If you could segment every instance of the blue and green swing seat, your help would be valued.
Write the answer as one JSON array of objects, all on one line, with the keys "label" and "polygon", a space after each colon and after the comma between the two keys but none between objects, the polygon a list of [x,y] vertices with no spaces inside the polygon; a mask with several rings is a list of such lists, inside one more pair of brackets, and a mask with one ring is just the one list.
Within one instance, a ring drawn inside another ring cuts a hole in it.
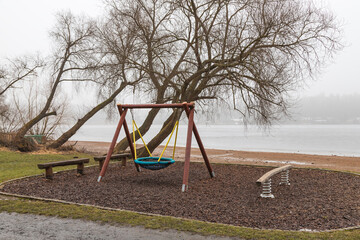
[{"label": "blue and green swing seat", "polygon": [[[144,140],[135,121],[134,120],[132,121],[133,137],[135,163],[139,165],[141,167],[150,170],[159,170],[167,167],[174,163],[175,163],[174,157],[175,157],[176,144],[177,140],[178,132],[179,121],[176,122],[171,133],[169,138],[160,156],[161,157],[153,157]],[[149,154],[149,157],[147,157],[137,158],[136,148],[136,144],[135,131],[134,127],[136,127],[136,129],[143,143]],[[174,131],[176,132],[175,135],[175,139],[172,158],[169,158],[163,157],[163,155],[173,135]]]}]

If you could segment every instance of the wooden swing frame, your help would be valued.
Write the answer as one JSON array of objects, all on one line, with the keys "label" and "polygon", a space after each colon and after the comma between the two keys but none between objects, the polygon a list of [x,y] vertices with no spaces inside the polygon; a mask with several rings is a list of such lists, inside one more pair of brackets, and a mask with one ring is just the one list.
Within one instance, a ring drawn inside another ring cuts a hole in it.
[{"label": "wooden swing frame", "polygon": [[[128,127],[126,121],[125,117],[128,109],[141,108],[183,108],[188,118],[188,124],[186,144],[185,157],[184,172],[183,177],[182,192],[188,191],[188,184],[190,164],[192,133],[194,133],[195,138],[197,142],[206,166],[211,177],[215,176],[211,166],[196,126],[194,122],[194,108],[195,104],[193,102],[189,103],[185,102],[184,103],[166,104],[119,104],[117,105],[120,115],[120,119],[116,129],[115,133],[99,176],[97,181],[100,182],[104,176],[106,172],[110,159],[115,147],[116,143],[118,139],[121,128],[124,127],[125,134],[129,144],[132,155],[134,161],[135,153],[134,148]],[[140,166],[134,162],[137,171],[140,172]]]}]

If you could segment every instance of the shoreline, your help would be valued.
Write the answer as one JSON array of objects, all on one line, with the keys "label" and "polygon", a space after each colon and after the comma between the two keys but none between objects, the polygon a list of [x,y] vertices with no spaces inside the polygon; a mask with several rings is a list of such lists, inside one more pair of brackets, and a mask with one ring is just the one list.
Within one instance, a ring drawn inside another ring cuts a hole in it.
[{"label": "shoreline", "polygon": [[[333,155],[319,155],[311,154],[293,153],[271,152],[258,152],[246,151],[230,150],[206,149],[209,160],[212,163],[242,164],[249,165],[274,166],[292,165],[295,167],[317,168],[342,171],[360,172],[360,157],[341,156]],[[67,145],[74,145],[74,148],[80,151],[84,151],[96,155],[106,154],[110,146],[110,142],[82,141],[69,141]],[[201,153],[198,147],[193,147],[191,153],[191,161],[198,162],[203,161]],[[185,151],[185,147],[176,147],[175,160],[180,161],[184,161]],[[172,148],[170,145],[165,152],[165,156],[172,156]],[[161,146],[154,151],[154,155],[159,155],[162,150]]]}]

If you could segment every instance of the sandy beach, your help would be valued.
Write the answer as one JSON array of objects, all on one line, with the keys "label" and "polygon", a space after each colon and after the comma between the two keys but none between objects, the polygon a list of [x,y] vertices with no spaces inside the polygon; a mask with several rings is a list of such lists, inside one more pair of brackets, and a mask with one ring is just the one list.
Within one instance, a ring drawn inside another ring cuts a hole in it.
[{"label": "sandy beach", "polygon": [[[301,154],[293,153],[284,153],[262,152],[239,151],[231,150],[206,149],[210,162],[217,163],[242,164],[251,165],[274,166],[280,166],[289,164],[295,167],[306,167],[326,169],[356,172],[360,172],[360,157],[353,157],[330,155],[332,156],[322,155]],[[82,141],[74,142],[72,141],[67,143],[73,145],[74,145],[76,149],[97,155],[106,154],[109,148],[110,144],[109,142],[102,142]],[[198,162],[203,161],[200,151],[197,147],[193,147],[191,154],[191,161]],[[184,161],[185,147],[177,147],[175,156],[175,160],[180,161]],[[168,147],[165,153],[165,156],[172,156],[172,147]],[[157,150],[156,148],[154,155],[157,155],[161,152],[162,148],[161,145]]]}]

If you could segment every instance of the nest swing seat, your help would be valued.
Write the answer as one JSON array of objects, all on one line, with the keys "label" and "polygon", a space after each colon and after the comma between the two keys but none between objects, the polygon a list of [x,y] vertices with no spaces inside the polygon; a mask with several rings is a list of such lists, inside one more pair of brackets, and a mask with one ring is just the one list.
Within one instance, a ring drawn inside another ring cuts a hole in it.
[{"label": "nest swing seat", "polygon": [[[169,138],[160,156],[161,157],[153,157],[144,140],[134,120],[132,121],[133,135],[133,142],[134,146],[135,158],[134,162],[144,169],[153,170],[158,170],[163,169],[169,166],[175,162],[174,158],[178,133],[178,129],[179,121],[176,122],[171,133]],[[149,154],[149,155],[150,156],[146,157],[137,158],[136,149],[136,148],[135,127],[136,127],[136,129],[143,143]],[[163,155],[171,139],[174,132],[175,131],[176,133],[172,158],[169,158],[163,157]]]},{"label": "nest swing seat", "polygon": [[165,168],[174,163],[175,163],[175,160],[171,158],[168,158],[162,157],[159,162],[159,159],[156,157],[141,157],[143,158],[139,158],[135,159],[135,162],[143,168],[150,170],[159,170]]}]

